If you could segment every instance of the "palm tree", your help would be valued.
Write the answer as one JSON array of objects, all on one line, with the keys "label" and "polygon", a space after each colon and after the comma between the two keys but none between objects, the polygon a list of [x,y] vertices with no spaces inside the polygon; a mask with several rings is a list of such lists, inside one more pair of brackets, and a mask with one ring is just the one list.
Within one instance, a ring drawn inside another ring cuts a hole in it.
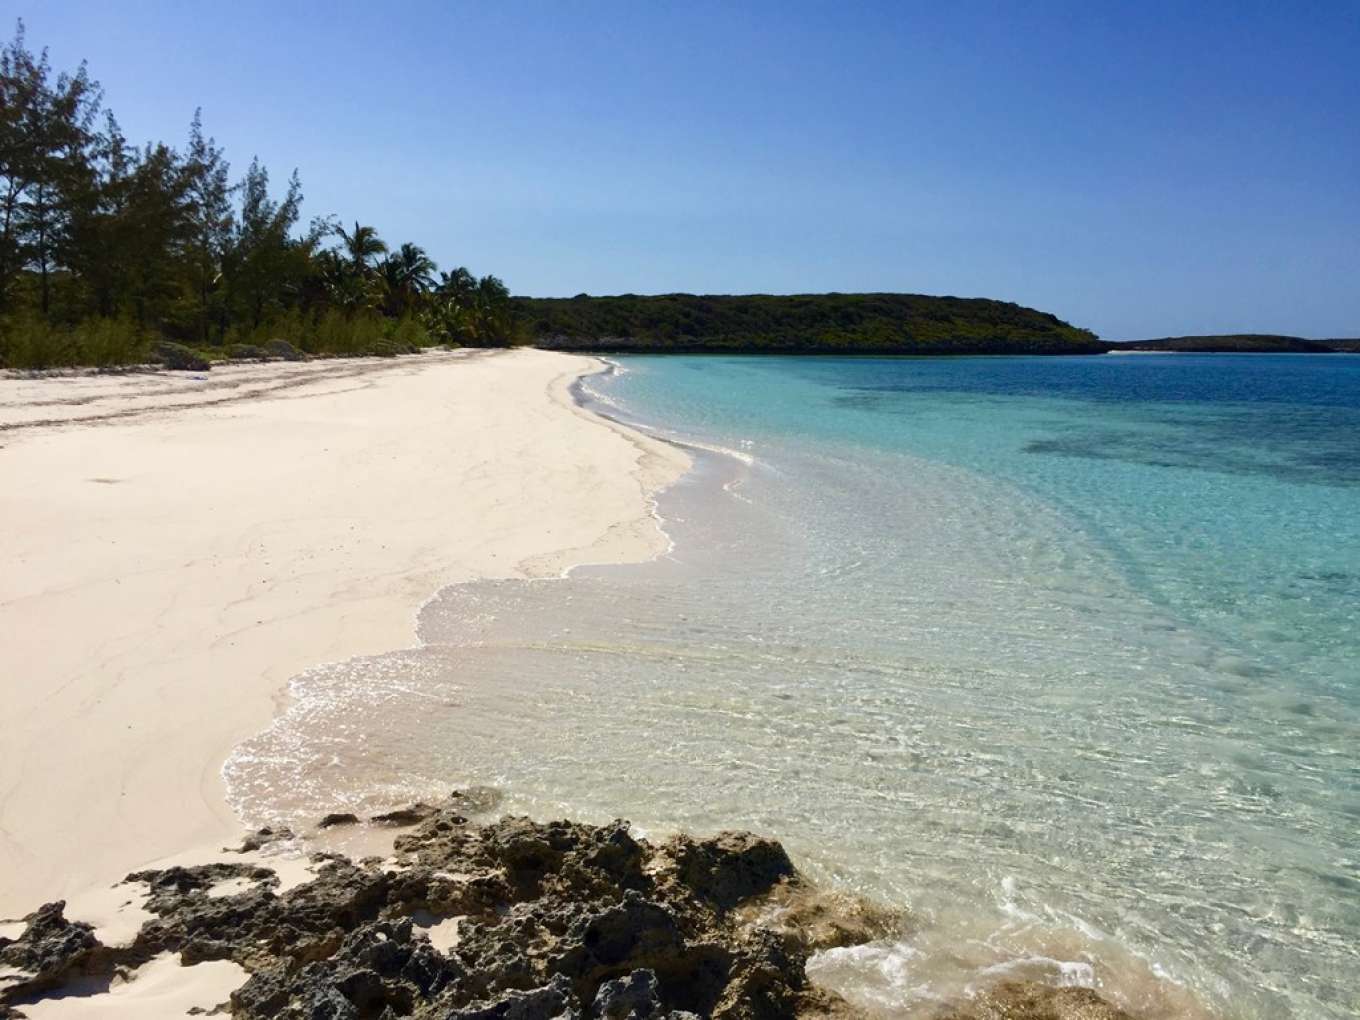
[{"label": "palm tree", "polygon": [[440,273],[440,281],[436,289],[440,295],[451,300],[458,305],[466,307],[471,304],[471,300],[477,288],[477,281],[467,268],[459,267],[451,272]]},{"label": "palm tree", "polygon": [[366,275],[371,267],[371,261],[389,250],[387,246],[378,236],[374,227],[362,226],[356,221],[353,232],[348,234],[341,226],[336,228],[348,255],[353,269],[359,273]]},{"label": "palm tree", "polygon": [[421,247],[411,243],[403,243],[394,257],[399,264],[404,285],[410,292],[423,293],[432,289],[434,285],[434,275],[437,270],[436,264]]},{"label": "palm tree", "polygon": [[431,289],[436,266],[421,247],[407,242],[378,265],[378,275],[386,289],[388,313],[397,316],[404,314],[417,304],[420,297]]},{"label": "palm tree", "polygon": [[315,257],[316,274],[320,289],[330,303],[350,314],[369,305],[373,299],[372,287],[367,279],[353,268],[351,262],[332,249],[320,251]]},{"label": "palm tree", "polygon": [[375,281],[383,295],[383,303],[385,314],[396,316],[401,314],[406,305],[407,290],[400,260],[394,255],[389,255],[376,265]]}]

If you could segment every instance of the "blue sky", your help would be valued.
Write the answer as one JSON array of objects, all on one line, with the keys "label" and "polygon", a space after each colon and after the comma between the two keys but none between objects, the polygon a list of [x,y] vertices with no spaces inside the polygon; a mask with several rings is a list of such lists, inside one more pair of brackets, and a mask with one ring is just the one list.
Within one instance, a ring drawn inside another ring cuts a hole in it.
[{"label": "blue sky", "polygon": [[612,3],[474,4],[78,2],[19,0],[32,46],[48,46],[59,68],[87,59],[130,139],[182,139],[196,105],[239,171],[258,153],[280,185],[294,166],[302,172],[307,216],[329,213],[375,225],[388,240],[422,243],[441,264],[500,274],[516,293],[903,291],[997,297],[1039,307],[1112,338],[1245,330],[1360,337],[1360,3],[704,4]]}]

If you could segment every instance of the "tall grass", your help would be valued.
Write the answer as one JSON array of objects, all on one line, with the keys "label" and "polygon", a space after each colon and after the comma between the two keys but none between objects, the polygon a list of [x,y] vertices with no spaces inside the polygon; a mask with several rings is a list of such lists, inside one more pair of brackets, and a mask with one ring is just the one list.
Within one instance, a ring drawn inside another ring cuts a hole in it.
[{"label": "tall grass", "polygon": [[[432,347],[438,342],[419,315],[409,314],[394,320],[371,310],[348,314],[333,309],[313,317],[294,310],[257,327],[232,326],[218,344],[197,350],[210,361],[263,350],[271,340],[286,340],[301,352],[322,356],[393,356]],[[89,366],[102,368],[156,362],[155,343],[165,338],[137,326],[128,318],[92,318],[73,326],[51,324],[37,314],[25,313],[0,319],[0,367],[27,370]]]},{"label": "tall grass", "polygon": [[104,368],[144,363],[149,360],[151,337],[127,318],[90,318],[74,326],[55,325],[34,314],[21,314],[0,319],[0,367],[29,370],[84,366]]}]

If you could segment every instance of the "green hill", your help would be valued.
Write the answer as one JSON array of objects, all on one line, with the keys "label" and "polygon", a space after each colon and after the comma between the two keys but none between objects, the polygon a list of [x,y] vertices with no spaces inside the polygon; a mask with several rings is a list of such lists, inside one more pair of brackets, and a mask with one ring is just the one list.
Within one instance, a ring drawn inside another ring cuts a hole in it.
[{"label": "green hill", "polygon": [[1109,344],[1111,350],[1133,350],[1196,353],[1333,353],[1340,350],[1354,350],[1355,341],[1337,340],[1311,340],[1297,336],[1262,334],[1238,334],[1232,335],[1184,336]]},{"label": "green hill", "polygon": [[902,354],[1055,354],[1100,353],[1107,348],[1091,332],[1072,326],[1050,314],[1010,303],[986,299],[874,293],[850,294],[712,296],[683,294],[558,298],[514,298],[514,310],[529,341],[547,349],[619,353]]}]

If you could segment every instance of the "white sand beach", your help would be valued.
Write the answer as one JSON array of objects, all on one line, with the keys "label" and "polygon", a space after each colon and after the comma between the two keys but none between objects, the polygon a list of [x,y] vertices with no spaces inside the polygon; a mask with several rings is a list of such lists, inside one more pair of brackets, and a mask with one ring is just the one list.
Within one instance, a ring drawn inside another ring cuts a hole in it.
[{"label": "white sand beach", "polygon": [[288,678],[315,664],[412,645],[418,607],[444,584],[477,578],[556,575],[575,562],[644,560],[667,544],[651,512],[650,495],[686,469],[684,454],[582,410],[572,402],[568,386],[599,363],[583,357],[518,350],[427,354],[390,360],[345,360],[221,367],[209,372],[0,378],[0,706],[0,918],[9,918],[191,847],[230,843],[242,828],[224,800],[219,768],[235,744],[265,726],[282,703]]}]

